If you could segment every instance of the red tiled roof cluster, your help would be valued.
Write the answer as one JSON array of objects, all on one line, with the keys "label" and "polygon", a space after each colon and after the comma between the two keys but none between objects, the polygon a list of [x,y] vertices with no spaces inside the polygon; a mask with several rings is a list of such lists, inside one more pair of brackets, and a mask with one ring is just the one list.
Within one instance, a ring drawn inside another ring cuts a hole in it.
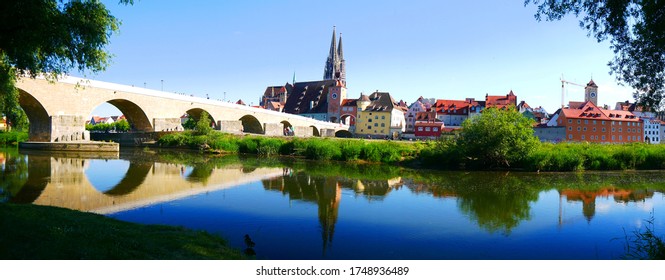
[{"label": "red tiled roof cluster", "polygon": [[517,98],[513,91],[511,90],[508,95],[502,96],[492,96],[486,95],[486,107],[488,108],[492,107],[503,108],[510,106],[510,105],[515,106],[517,105]]}]

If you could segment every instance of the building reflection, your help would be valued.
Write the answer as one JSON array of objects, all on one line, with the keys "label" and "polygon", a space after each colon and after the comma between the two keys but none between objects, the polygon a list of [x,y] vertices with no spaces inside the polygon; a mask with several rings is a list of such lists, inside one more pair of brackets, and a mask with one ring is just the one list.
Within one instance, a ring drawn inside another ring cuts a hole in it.
[{"label": "building reflection", "polygon": [[401,178],[396,178],[388,180],[363,180],[334,177],[313,176],[303,172],[295,172],[289,168],[284,168],[283,176],[277,178],[262,180],[264,189],[271,191],[277,191],[289,196],[289,200],[297,200],[316,203],[318,207],[318,217],[321,229],[322,249],[322,253],[325,257],[327,250],[331,248],[335,231],[342,194],[343,189],[351,190],[357,195],[363,196],[369,200],[381,200],[387,196],[393,189],[399,188],[402,184]]},{"label": "building reflection", "polygon": [[[565,189],[559,191],[560,197],[561,198],[565,197],[567,202],[582,202],[582,212],[587,222],[591,221],[595,215],[596,211],[596,202],[597,198],[606,198],[613,197],[614,201],[618,203],[643,202],[648,198],[652,198],[654,194],[654,190],[639,189],[631,190],[612,187],[607,187],[596,190],[587,190]],[[559,208],[559,224],[563,224],[562,220],[561,205]]]}]

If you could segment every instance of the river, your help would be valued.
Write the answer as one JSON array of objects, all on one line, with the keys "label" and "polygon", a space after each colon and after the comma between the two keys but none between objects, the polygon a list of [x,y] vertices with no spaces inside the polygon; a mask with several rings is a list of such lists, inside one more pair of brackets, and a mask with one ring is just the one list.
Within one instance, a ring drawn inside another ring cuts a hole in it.
[{"label": "river", "polygon": [[[649,225],[658,234],[665,231],[665,171],[649,171],[554,173],[486,172],[450,172],[405,169],[395,166],[306,161],[286,158],[264,158],[237,156],[214,156],[185,152],[124,149],[119,153],[51,153],[1,148],[0,153],[0,201],[54,206],[102,214],[116,219],[138,223],[174,225],[221,235],[234,246],[259,259],[431,259],[439,260],[496,259],[622,259],[635,232],[644,232]],[[247,248],[246,235],[255,246]]]}]

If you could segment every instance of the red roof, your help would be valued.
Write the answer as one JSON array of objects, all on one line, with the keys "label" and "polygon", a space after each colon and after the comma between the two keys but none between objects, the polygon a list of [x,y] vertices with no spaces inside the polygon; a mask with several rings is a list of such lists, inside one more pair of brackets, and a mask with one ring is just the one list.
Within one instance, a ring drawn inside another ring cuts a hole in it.
[{"label": "red roof", "polygon": [[587,101],[582,104],[579,108],[567,108],[561,109],[563,115],[568,119],[572,118],[579,119],[589,119],[615,121],[638,121],[639,119],[633,114],[631,112],[618,110],[609,110],[601,109],[591,102]]},{"label": "red roof", "polygon": [[511,90],[508,95],[502,96],[492,96],[486,95],[486,106],[487,108],[494,107],[502,108],[506,107],[510,105],[516,106],[517,104],[517,98],[513,91]]},{"label": "red roof", "polygon": [[441,114],[454,115],[465,115],[468,113],[468,109],[470,104],[465,100],[448,100],[438,99],[435,104],[436,112]]}]

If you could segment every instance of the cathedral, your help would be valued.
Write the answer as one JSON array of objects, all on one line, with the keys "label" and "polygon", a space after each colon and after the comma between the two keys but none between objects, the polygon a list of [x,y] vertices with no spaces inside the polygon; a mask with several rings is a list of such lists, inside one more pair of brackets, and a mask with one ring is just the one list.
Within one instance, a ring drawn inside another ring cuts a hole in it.
[{"label": "cathedral", "polygon": [[318,81],[296,82],[294,77],[293,83],[287,83],[283,86],[272,86],[267,88],[261,100],[261,105],[265,108],[281,108],[278,110],[288,113],[300,115],[323,121],[336,122],[340,122],[340,114],[341,106],[346,98],[346,84],[345,61],[343,55],[343,48],[341,34],[338,42],[335,26],[333,30],[329,53],[325,63],[323,79]]}]

